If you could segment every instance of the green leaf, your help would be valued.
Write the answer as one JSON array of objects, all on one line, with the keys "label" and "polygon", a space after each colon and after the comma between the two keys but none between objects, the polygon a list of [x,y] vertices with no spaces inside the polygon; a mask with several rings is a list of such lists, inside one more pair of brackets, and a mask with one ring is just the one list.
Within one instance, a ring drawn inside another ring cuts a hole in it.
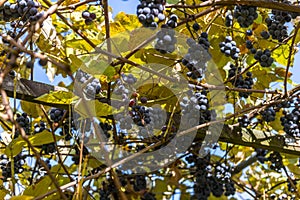
[{"label": "green leaf", "polygon": [[75,97],[73,93],[72,92],[60,91],[56,91],[52,92],[52,90],[49,94],[45,94],[35,99],[36,100],[48,103],[59,104],[68,105],[72,103],[74,101]]}]

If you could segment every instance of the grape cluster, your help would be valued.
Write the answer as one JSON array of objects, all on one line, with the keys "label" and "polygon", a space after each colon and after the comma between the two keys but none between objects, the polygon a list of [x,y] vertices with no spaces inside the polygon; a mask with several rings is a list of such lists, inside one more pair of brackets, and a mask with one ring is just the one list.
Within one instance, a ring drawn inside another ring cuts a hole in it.
[{"label": "grape cluster", "polygon": [[[200,91],[198,91],[194,92],[190,91],[190,92],[187,96],[183,97],[182,102],[181,100],[180,105],[182,109],[182,114],[186,116],[182,121],[182,125],[188,124],[191,126],[195,126],[201,124],[202,124],[215,120],[216,116],[215,110],[209,110],[210,104],[209,106],[209,101],[207,97],[208,91],[204,90]],[[194,110],[196,110],[200,112],[198,113],[194,112]],[[199,119],[197,119],[198,115],[199,113]],[[189,120],[186,123],[185,120]]]},{"label": "grape cluster", "polygon": [[229,57],[229,56],[233,59],[235,60],[239,58],[240,50],[236,45],[236,42],[232,40],[232,37],[230,36],[226,36],[225,39],[225,41],[220,43],[219,45],[220,49],[221,52],[225,54],[225,55]]},{"label": "grape cluster", "polygon": [[266,108],[264,111],[263,110],[261,114],[264,121],[269,122],[275,121],[276,114],[276,110],[275,112],[274,107],[270,107]]},{"label": "grape cluster", "polygon": [[281,122],[282,127],[283,125],[283,130],[289,135],[293,137],[300,137],[300,107],[298,106],[298,102],[300,102],[300,100],[298,97],[295,102],[295,108],[291,111],[283,111],[284,116],[283,116],[280,118]]},{"label": "grape cluster", "polygon": [[175,51],[175,45],[177,41],[176,37],[175,36],[175,31],[172,29],[168,27],[164,27],[166,28],[162,28],[159,32],[157,32],[156,38],[155,49],[161,53],[163,54],[167,53],[171,53]]},{"label": "grape cluster", "polygon": [[151,108],[147,108],[149,109],[150,123],[149,125],[153,128],[156,129],[161,129],[161,128],[167,120],[167,117],[165,111],[158,107],[149,107]]},{"label": "grape cluster", "polygon": [[[284,24],[285,23],[284,21],[280,21],[276,20],[276,17],[272,18],[266,18],[265,22],[266,22],[268,28],[268,32],[267,33],[272,36],[272,39],[275,39],[281,42],[286,38],[288,37],[287,25],[286,27]],[[267,37],[267,34],[266,35]]]},{"label": "grape cluster", "polygon": [[254,57],[258,62],[259,60],[260,65],[263,67],[270,67],[274,61],[274,60],[271,56],[271,51],[268,49],[266,49],[263,51],[259,49],[260,50],[257,50],[254,56]]},{"label": "grape cluster", "polygon": [[[244,76],[242,75],[235,76],[240,73],[241,73],[241,67],[236,67],[235,65],[231,64],[230,63],[230,68],[228,72],[228,78],[231,79],[232,77],[236,77],[230,81],[235,87],[245,89],[252,89],[253,83],[252,73],[251,72],[247,72],[246,75],[246,77],[242,77]],[[248,98],[251,93],[252,92],[245,92],[239,91],[239,96],[241,97]]]},{"label": "grape cluster", "polygon": [[250,121],[247,115],[244,115],[240,117],[239,116],[238,121],[240,126],[245,128],[249,126],[250,125]]},{"label": "grape cluster", "polygon": [[226,12],[225,19],[225,26],[230,27],[233,25],[233,14],[232,16],[231,11],[227,11],[229,12]]},{"label": "grape cluster", "polygon": [[[95,97],[95,95],[99,94],[101,91],[101,85],[99,80],[95,78],[94,77],[93,79],[91,75],[84,72],[80,70],[79,70],[76,75],[76,79],[80,81],[79,82],[80,84],[84,84],[88,83],[87,84],[85,88],[83,88],[84,95],[85,93],[86,98],[90,99],[94,99]],[[89,80],[92,79],[91,81]]]},{"label": "grape cluster", "polygon": [[172,29],[176,27],[177,27],[177,22],[178,18],[177,15],[173,14],[172,14],[168,20],[167,23],[161,26],[162,29],[156,34],[155,49],[161,53],[163,54],[167,53],[171,53],[175,51],[175,45],[177,41],[177,39],[175,36],[175,31]]},{"label": "grape cluster", "polygon": [[191,164],[193,164],[196,168],[195,177],[196,177],[194,186],[193,186],[196,199],[201,199],[205,200],[209,197],[211,192],[215,197],[221,197],[223,194],[227,196],[234,195],[236,190],[234,184],[231,179],[231,175],[230,168],[224,164],[217,163],[216,165],[211,164],[210,159],[210,155],[208,155],[203,158],[198,157],[194,155],[189,155],[191,156],[186,157],[186,161]]},{"label": "grape cluster", "polygon": [[82,12],[82,16],[85,20],[85,24],[87,25],[91,25],[93,21],[94,20],[96,19],[96,15],[95,13],[91,13],[87,10],[86,10]]},{"label": "grape cluster", "polygon": [[[300,15],[300,13],[292,12],[288,12],[277,10],[272,10],[272,14],[276,17],[280,16],[280,17],[276,19],[280,21],[283,20],[281,21],[290,22],[291,20],[296,18],[296,17]],[[280,2],[287,4],[292,5],[291,1],[287,0],[283,0]],[[279,1],[277,0],[276,0],[274,1]]]},{"label": "grape cluster", "polygon": [[252,36],[253,35],[253,31],[250,29],[249,28],[246,32],[247,37],[248,36]]},{"label": "grape cluster", "polygon": [[178,17],[176,14],[171,14],[168,20],[166,25],[171,28],[176,28],[177,27]]},{"label": "grape cluster", "polygon": [[[16,32],[10,30],[8,31],[7,32],[4,36],[8,36],[7,35],[11,37],[12,39],[16,39],[17,35]],[[6,38],[2,37],[2,41],[5,45],[9,45],[10,44],[8,40]],[[6,53],[6,51],[4,50],[2,50],[1,54],[3,57]],[[11,57],[9,55],[7,57]],[[7,58],[9,59],[11,58]]]},{"label": "grape cluster", "polygon": [[121,74],[121,78],[116,80],[115,85],[113,92],[114,94],[122,97],[122,101],[120,101],[115,105],[118,109],[119,108],[123,106],[133,105],[136,102],[134,101],[130,102],[130,96],[129,98],[130,93],[130,89],[127,89],[137,81],[137,78],[135,77],[131,74],[125,75],[127,74]]},{"label": "grape cluster", "polygon": [[137,80],[137,79],[133,74],[129,74],[127,75],[123,73],[124,74],[121,74],[122,79],[126,84],[130,85],[134,84]]},{"label": "grape cluster", "polygon": [[[29,135],[30,133],[30,121],[28,116],[27,113],[25,113],[19,114],[19,113],[15,116],[17,116],[16,120],[21,128],[23,128],[24,132],[25,130],[26,135]],[[15,138],[18,137],[19,133],[20,132],[16,131],[15,136]]]},{"label": "grape cluster", "polygon": [[233,17],[237,19],[237,21],[242,28],[246,28],[253,24],[254,20],[258,17],[257,11],[256,13],[257,7],[252,6],[248,6],[242,5],[243,6],[238,5],[234,7]]},{"label": "grape cluster", "polygon": [[151,121],[150,117],[149,110],[147,107],[138,105],[135,105],[131,106],[131,111],[130,109],[129,113],[132,118],[133,122],[139,126],[145,126],[145,125],[150,123]]},{"label": "grape cluster", "polygon": [[31,0],[19,0],[14,3],[12,3],[8,1],[6,1],[0,9],[0,17],[4,19],[3,20],[7,22],[13,20],[17,20],[15,19],[21,18],[20,21],[16,22],[15,21],[11,22],[11,27],[16,27],[17,25],[21,27],[22,26],[27,22],[35,22],[39,20],[44,14],[44,12],[43,11],[39,12],[39,8],[41,8],[41,6],[38,2]]},{"label": "grape cluster", "polygon": [[48,58],[46,57],[44,58],[40,58],[38,62],[40,64],[38,65],[45,66],[46,66],[48,62]]},{"label": "grape cluster", "polygon": [[114,119],[119,122],[120,129],[126,130],[130,130],[131,129],[133,124],[131,123],[133,123],[132,118],[130,115],[126,115],[125,113],[120,113],[116,115]]},{"label": "grape cluster", "polygon": [[140,4],[137,7],[137,15],[139,20],[143,25],[145,27],[150,27],[154,28],[158,27],[158,25],[156,21],[164,21],[166,17],[165,16],[163,12],[164,10],[164,4],[167,2],[164,0],[140,0]]},{"label": "grape cluster", "polygon": [[199,31],[201,27],[200,26],[197,22],[195,22],[192,27],[194,31]]},{"label": "grape cluster", "polygon": [[[288,33],[287,26],[286,27],[285,23],[289,22],[294,18],[295,18],[300,14],[298,13],[290,13],[285,11],[273,10],[272,11],[272,15],[265,20],[266,23],[268,27],[269,36],[270,34],[272,37],[272,39],[275,39],[281,42],[288,37]],[[292,3],[286,0],[285,0],[281,2],[283,3],[290,4]]]},{"label": "grape cluster", "polygon": [[192,38],[188,38],[187,40],[187,44],[189,45],[188,53],[186,54],[182,60],[182,64],[188,68],[189,72],[187,72],[187,76],[193,79],[203,78],[202,77],[206,70],[206,64],[207,62],[211,57],[208,51],[210,44],[208,40],[208,35],[206,32],[202,32],[199,38],[198,39],[198,43],[194,40]]},{"label": "grape cluster", "polygon": [[[167,128],[165,129],[161,128],[164,127],[164,124],[168,123],[167,117],[165,112],[160,108],[156,107],[150,107],[146,109],[150,110],[149,111],[150,123],[145,126],[140,126],[139,129],[139,136],[146,138],[153,136],[155,129],[157,130],[161,130],[163,132],[167,130]],[[160,137],[159,135],[158,137]]]},{"label": "grape cluster", "polygon": [[50,111],[50,118],[52,121],[57,123],[61,121],[63,116],[64,116],[65,110],[57,108],[52,108]]},{"label": "grape cluster", "polygon": [[217,163],[215,167],[214,175],[219,181],[226,182],[230,180],[231,176],[231,172],[230,172],[231,170],[229,166],[228,166],[224,163]]},{"label": "grape cluster", "polygon": [[34,67],[34,59],[27,61],[26,64],[26,68],[31,69]]},{"label": "grape cluster", "polygon": [[294,101],[295,100],[291,99],[288,101],[284,101],[278,104],[277,107],[280,108],[290,108]]},{"label": "grape cluster", "polygon": [[34,134],[40,133],[48,128],[47,127],[47,126],[45,122],[41,121],[39,122],[41,123],[35,123],[34,126]]},{"label": "grape cluster", "polygon": [[273,152],[269,155],[268,160],[271,162],[270,169],[274,170],[278,172],[281,172],[281,170],[284,166],[282,160],[282,155],[281,157],[280,153],[277,152]]},{"label": "grape cluster", "polygon": [[[12,177],[11,161],[9,161],[8,157],[4,154],[2,154],[0,158],[0,167],[2,171],[3,181],[7,181],[7,179]],[[23,156],[20,154],[19,154],[13,158],[14,160],[14,173],[13,175],[22,173],[24,170],[23,165],[24,167],[25,162]]]},{"label": "grape cluster", "polygon": [[270,37],[270,33],[269,32],[264,30],[265,31],[263,31],[259,34],[265,39],[269,39]]}]

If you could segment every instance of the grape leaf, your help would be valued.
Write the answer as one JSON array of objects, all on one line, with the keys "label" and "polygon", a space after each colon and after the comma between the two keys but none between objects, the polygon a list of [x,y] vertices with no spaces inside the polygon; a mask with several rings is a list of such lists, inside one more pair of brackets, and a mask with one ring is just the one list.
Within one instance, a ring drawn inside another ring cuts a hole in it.
[{"label": "grape leaf", "polygon": [[45,94],[35,99],[36,100],[48,103],[59,104],[68,105],[72,103],[76,98],[72,92],[62,91],[56,91],[52,92],[52,90],[49,94]]}]

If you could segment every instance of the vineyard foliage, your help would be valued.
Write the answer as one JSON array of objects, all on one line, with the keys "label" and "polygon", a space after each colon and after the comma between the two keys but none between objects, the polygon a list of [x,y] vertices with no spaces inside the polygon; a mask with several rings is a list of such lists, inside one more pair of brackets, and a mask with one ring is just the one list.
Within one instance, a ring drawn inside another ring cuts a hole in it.
[{"label": "vineyard foliage", "polygon": [[[135,14],[115,13],[107,0],[61,0],[57,1],[39,0],[5,0],[0,2],[0,16],[1,58],[0,85],[1,99],[0,122],[2,130],[0,144],[0,199],[95,199],[148,200],[177,198],[182,199],[264,199],[291,200],[300,198],[300,94],[299,75],[290,71],[298,66],[297,59],[300,42],[300,5],[298,1],[278,0],[203,1],[195,0],[140,0],[137,5],[129,4],[137,9]],[[22,80],[29,80],[33,85],[46,76],[52,89],[36,97],[39,88],[30,89],[22,84]]]}]

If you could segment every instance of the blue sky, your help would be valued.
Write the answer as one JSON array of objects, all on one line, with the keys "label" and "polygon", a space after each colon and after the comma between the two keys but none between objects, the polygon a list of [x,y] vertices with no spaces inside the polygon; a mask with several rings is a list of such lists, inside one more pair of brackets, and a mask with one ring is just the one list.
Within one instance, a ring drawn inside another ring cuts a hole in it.
[{"label": "blue sky", "polygon": [[[300,52],[298,52],[295,57],[294,67],[292,68],[291,69],[292,74],[293,72],[292,79],[292,80],[299,84],[300,82]],[[300,45],[297,47],[300,48]]]}]

